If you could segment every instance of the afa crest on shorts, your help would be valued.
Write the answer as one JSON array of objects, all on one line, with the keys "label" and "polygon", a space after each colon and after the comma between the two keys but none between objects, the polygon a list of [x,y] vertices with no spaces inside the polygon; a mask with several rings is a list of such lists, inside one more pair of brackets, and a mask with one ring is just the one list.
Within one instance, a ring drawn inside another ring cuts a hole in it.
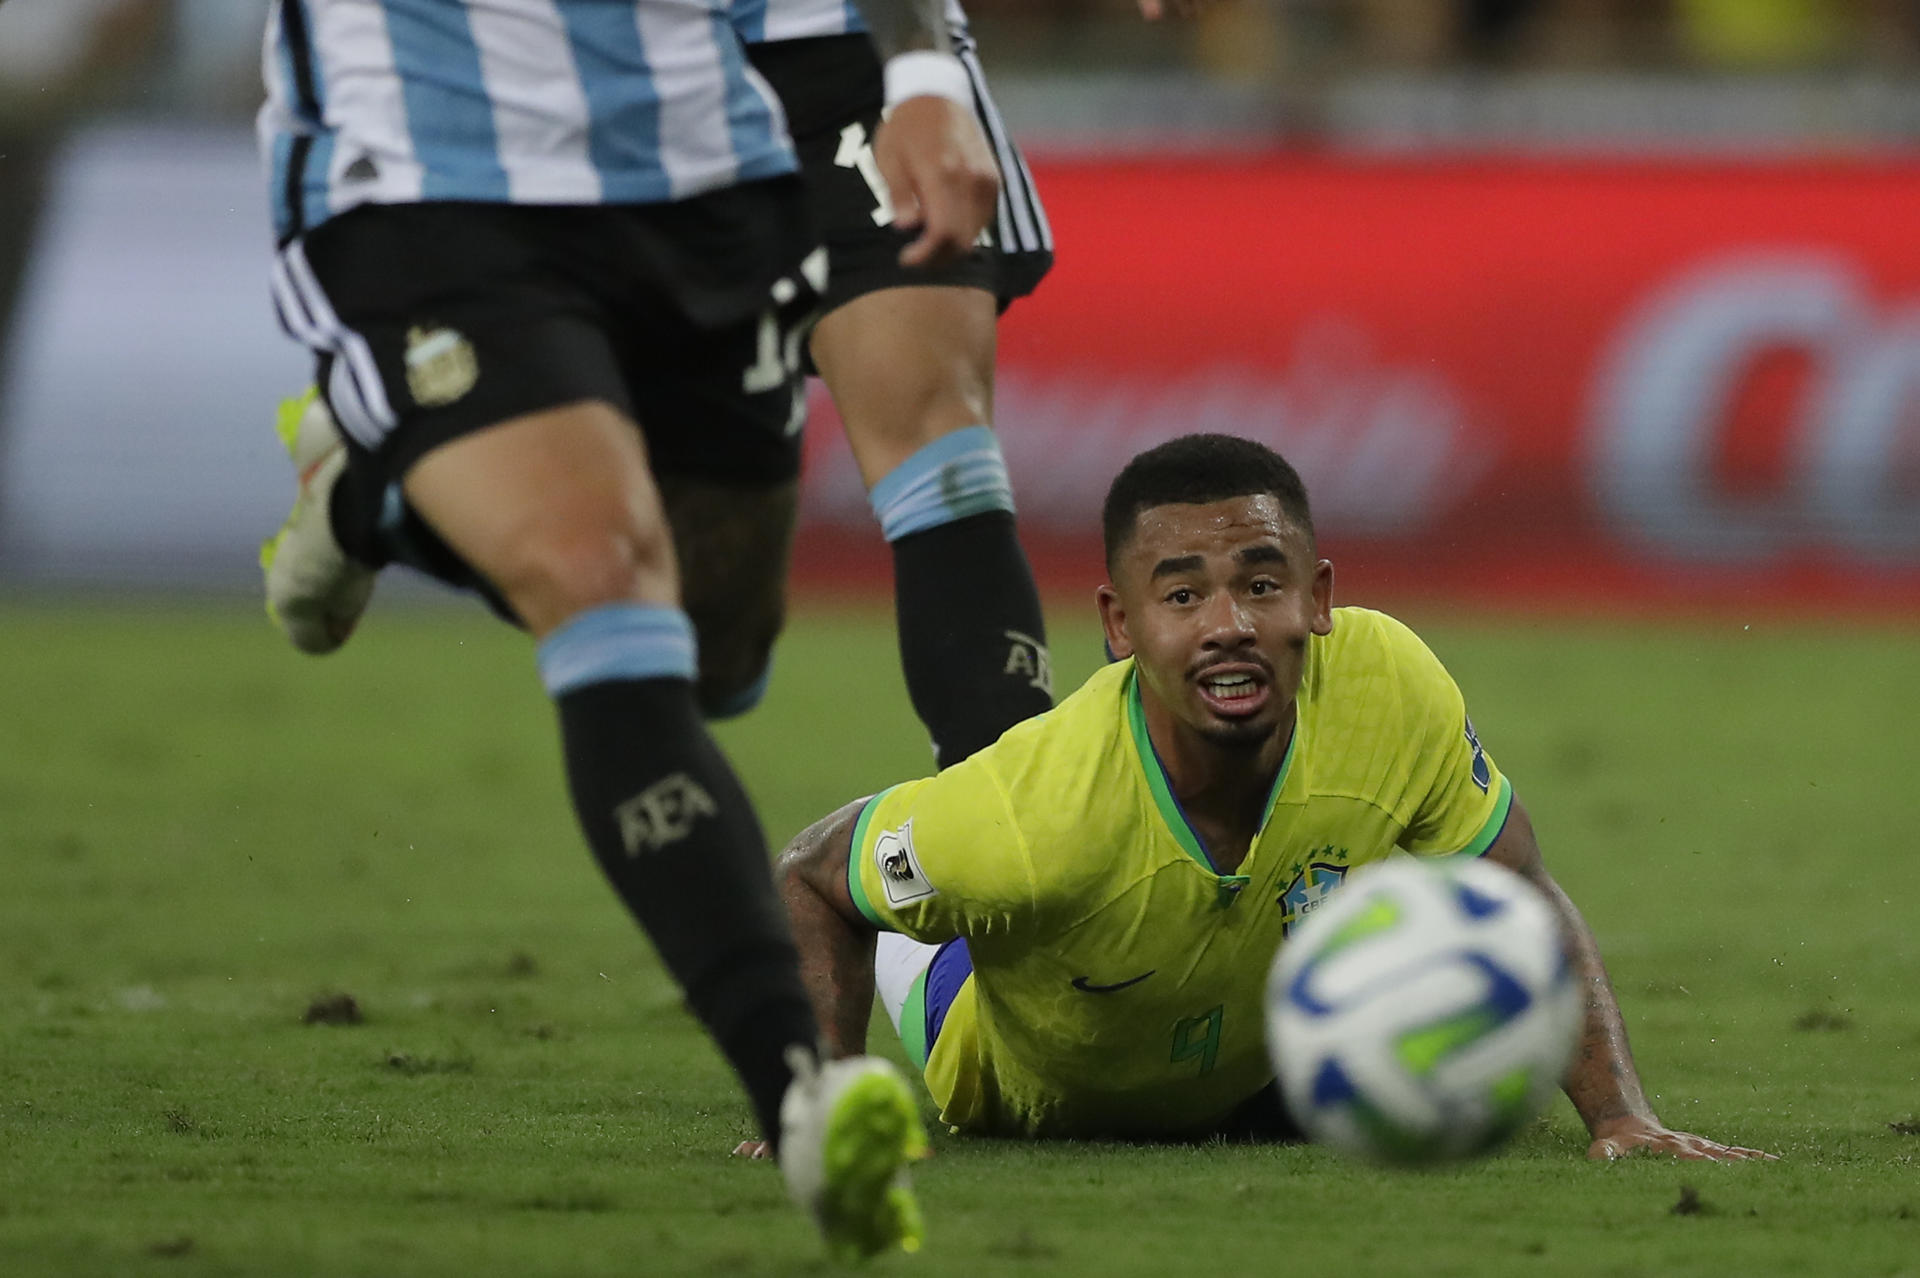
[{"label": "afa crest on shorts", "polygon": [[473,389],[478,377],[478,364],[473,345],[462,333],[447,327],[424,328],[417,326],[409,328],[404,358],[409,391],[417,405],[428,408],[440,407],[456,402]]},{"label": "afa crest on shorts", "polygon": [[[1298,923],[1320,906],[1343,881],[1350,867],[1340,862],[1318,859],[1308,863],[1280,894],[1278,903],[1282,909],[1283,936],[1291,932]],[[1320,850],[1323,855],[1333,853],[1332,846]]]}]

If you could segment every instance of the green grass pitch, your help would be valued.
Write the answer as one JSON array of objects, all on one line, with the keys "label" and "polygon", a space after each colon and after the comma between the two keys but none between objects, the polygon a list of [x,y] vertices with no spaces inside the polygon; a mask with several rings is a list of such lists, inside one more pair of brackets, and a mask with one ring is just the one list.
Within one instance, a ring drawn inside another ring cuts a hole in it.
[{"label": "green grass pitch", "polygon": [[[0,1274],[750,1275],[830,1272],[771,1169],[726,1157],[747,1128],[744,1105],[580,845],[564,803],[553,724],[522,639],[471,610],[383,608],[341,655],[315,662],[287,652],[253,609],[11,601],[0,615]],[[925,1253],[878,1262],[873,1272],[930,1275],[1920,1273],[1920,855],[1920,786],[1913,779],[1920,682],[1910,633],[1730,623],[1655,626],[1437,622],[1421,627],[1466,690],[1476,726],[1533,811],[1550,864],[1586,912],[1607,951],[1650,1091],[1670,1124],[1782,1153],[1776,1165],[1586,1164],[1581,1129],[1565,1102],[1493,1160],[1440,1173],[1392,1174],[1352,1168],[1313,1148],[1026,1146],[942,1137],[919,1178],[931,1230]],[[902,692],[883,612],[810,611],[791,626],[763,709],[722,733],[777,841],[839,801],[925,769],[929,754]],[[1055,610],[1055,652],[1063,688],[1092,668],[1098,639],[1079,606]],[[365,1016],[359,1025],[303,1024],[311,1002],[350,994]]]}]

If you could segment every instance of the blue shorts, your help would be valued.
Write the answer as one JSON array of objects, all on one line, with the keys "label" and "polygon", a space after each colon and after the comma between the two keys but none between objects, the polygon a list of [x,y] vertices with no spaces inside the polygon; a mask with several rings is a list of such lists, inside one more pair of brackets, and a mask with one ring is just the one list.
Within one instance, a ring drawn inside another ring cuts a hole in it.
[{"label": "blue shorts", "polygon": [[902,1008],[900,1028],[903,1045],[915,1066],[923,1070],[953,1002],[973,973],[970,953],[964,938],[957,938],[941,945],[923,973],[915,982]]}]

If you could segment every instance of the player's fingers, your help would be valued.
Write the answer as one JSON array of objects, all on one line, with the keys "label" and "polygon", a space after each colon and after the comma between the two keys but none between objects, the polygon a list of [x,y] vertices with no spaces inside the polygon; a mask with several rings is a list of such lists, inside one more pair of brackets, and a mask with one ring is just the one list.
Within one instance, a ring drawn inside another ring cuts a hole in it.
[{"label": "player's fingers", "polygon": [[962,256],[992,217],[998,197],[999,175],[994,153],[972,112],[964,105],[932,94],[908,99],[893,109],[875,142],[875,158],[894,198],[895,226],[921,234],[901,253],[900,261],[907,266],[940,265]]},{"label": "player's fingers", "polygon": [[1662,1154],[1684,1158],[1697,1158],[1705,1156],[1694,1150],[1683,1141],[1672,1136],[1662,1137],[1640,1135],[1606,1138],[1595,1142],[1589,1151],[1589,1157],[1598,1160],[1612,1161],[1645,1154]]},{"label": "player's fingers", "polygon": [[945,265],[958,260],[970,251],[976,239],[994,215],[999,191],[997,169],[969,163],[963,158],[944,170],[922,206],[923,235],[900,256],[903,265]]},{"label": "player's fingers", "polygon": [[1139,9],[1142,16],[1149,21],[1155,21],[1161,18],[1164,12],[1159,0],[1139,0]]},{"label": "player's fingers", "polygon": [[956,260],[966,252],[971,243],[973,213],[967,206],[964,195],[949,181],[946,188],[936,192],[938,198],[930,198],[922,204],[922,234],[900,255],[902,264],[908,266],[945,265]]},{"label": "player's fingers", "polygon": [[1724,1146],[1715,1146],[1715,1151],[1712,1156],[1721,1161],[1739,1161],[1750,1160],[1779,1161],[1778,1156],[1761,1150],[1744,1147]]},{"label": "player's fingers", "polygon": [[907,165],[899,158],[897,150],[890,146],[875,145],[875,159],[888,195],[893,217],[893,226],[904,231],[910,231],[920,227],[923,216],[923,208],[917,184]]},{"label": "player's fingers", "polygon": [[926,205],[909,187],[905,196],[895,197],[894,204],[895,216],[893,226],[902,231],[914,231],[924,227],[926,219]]},{"label": "player's fingers", "polygon": [[956,242],[951,235],[944,234],[929,225],[927,229],[901,252],[899,260],[904,267],[933,267],[946,266],[957,260],[964,251],[964,247],[956,247]]},{"label": "player's fingers", "polygon": [[940,247],[933,230],[929,227],[903,249],[899,255],[899,263],[905,267],[921,267],[936,263]]},{"label": "player's fingers", "polygon": [[1756,1156],[1759,1152],[1738,1147],[1733,1147],[1690,1133],[1679,1132],[1671,1134],[1655,1148],[1663,1148],[1677,1157],[1689,1159],[1719,1161],[1737,1161]]},{"label": "player's fingers", "polygon": [[1739,1147],[1727,1146],[1702,1137],[1687,1135],[1678,1142],[1674,1151],[1678,1157],[1719,1162],[1739,1161],[1769,1157],[1761,1151]]},{"label": "player's fingers", "polygon": [[1694,1161],[1722,1161],[1717,1148],[1675,1142],[1663,1146],[1653,1147],[1678,1159]]}]

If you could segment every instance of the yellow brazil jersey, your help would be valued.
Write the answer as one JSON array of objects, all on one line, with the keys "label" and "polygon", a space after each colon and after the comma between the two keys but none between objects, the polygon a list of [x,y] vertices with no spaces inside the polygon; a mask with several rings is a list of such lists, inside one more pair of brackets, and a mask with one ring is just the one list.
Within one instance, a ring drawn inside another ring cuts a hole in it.
[{"label": "yellow brazil jersey", "polygon": [[1011,1135],[1110,1136],[1205,1133],[1273,1078],[1264,1047],[1263,985],[1285,932],[1356,867],[1393,853],[1479,855],[1497,837],[1509,810],[1511,790],[1477,742],[1456,685],[1420,639],[1394,619],[1363,609],[1337,609],[1332,635],[1312,638],[1299,694],[1296,727],[1261,826],[1237,874],[1217,874],[1175,799],[1147,734],[1131,660],[1107,666],[1051,712],[1013,728],[994,745],[938,776],[893,787],[869,800],[856,824],[849,880],[856,906],[877,926],[928,942],[967,937],[974,973],[954,999],[924,1070],[944,1121],[965,1129]]}]

